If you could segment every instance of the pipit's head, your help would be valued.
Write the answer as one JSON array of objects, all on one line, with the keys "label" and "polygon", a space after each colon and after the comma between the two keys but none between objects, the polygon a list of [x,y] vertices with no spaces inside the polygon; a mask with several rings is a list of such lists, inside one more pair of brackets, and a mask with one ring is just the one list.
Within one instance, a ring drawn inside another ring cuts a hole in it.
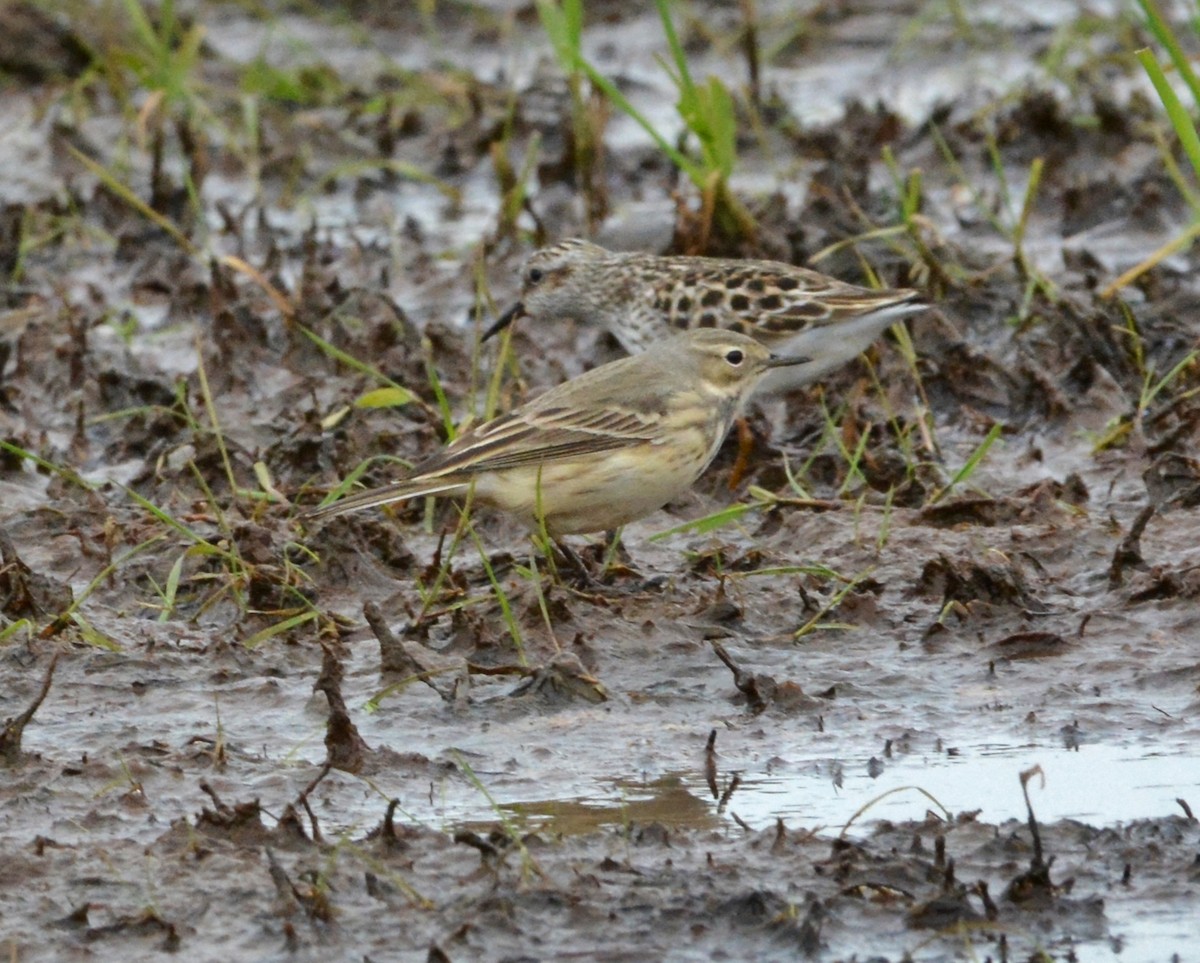
[{"label": "pipit's head", "polygon": [[604,289],[614,282],[604,267],[621,257],[583,239],[569,239],[533,252],[523,268],[522,291],[519,301],[509,308],[483,335],[483,340],[487,340],[521,317],[545,318],[574,317],[581,320],[581,312],[586,313],[586,303],[595,297],[604,298]]},{"label": "pipit's head", "polygon": [[763,345],[751,337],[733,331],[717,329],[696,329],[659,342],[651,351],[660,352],[676,366],[681,383],[693,383],[712,394],[738,400],[746,398],[761,378],[771,369],[809,363],[808,357],[783,357],[774,355]]}]

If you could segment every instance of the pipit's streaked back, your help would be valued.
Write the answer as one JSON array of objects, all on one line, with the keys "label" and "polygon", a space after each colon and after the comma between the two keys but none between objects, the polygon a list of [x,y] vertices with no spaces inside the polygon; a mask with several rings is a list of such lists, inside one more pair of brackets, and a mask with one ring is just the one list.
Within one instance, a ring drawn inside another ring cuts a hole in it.
[{"label": "pipit's streaked back", "polygon": [[711,462],[746,398],[768,370],[803,364],[807,358],[772,356],[764,346],[744,335],[726,331],[694,331],[661,340],[644,353],[606,364],[564,383],[510,412],[459,436],[440,453],[416,466],[408,478],[377,489],[361,492],[308,513],[309,518],[325,517],[424,495],[474,493],[475,500],[513,514],[536,531],[542,518],[551,537],[613,529],[653,512],[690,487]]},{"label": "pipit's streaked back", "polygon": [[681,329],[718,328],[748,334],[775,352],[810,357],[812,363],[768,375],[762,388],[767,391],[787,390],[816,380],[862,353],[892,322],[926,308],[917,291],[908,289],[875,290],[845,283],[811,270],[779,262],[612,252],[577,238],[538,250],[526,262],[520,299],[484,336],[489,338],[517,318],[527,316],[536,322],[552,322],[564,317],[605,326],[631,355],[641,352]]}]

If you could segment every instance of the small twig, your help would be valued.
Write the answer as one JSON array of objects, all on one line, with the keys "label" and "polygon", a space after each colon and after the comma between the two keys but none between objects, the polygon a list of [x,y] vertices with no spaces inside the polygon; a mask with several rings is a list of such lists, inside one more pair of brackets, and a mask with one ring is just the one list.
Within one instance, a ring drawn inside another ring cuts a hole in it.
[{"label": "small twig", "polygon": [[200,781],[199,787],[213,802],[218,812],[228,813],[232,811],[230,807],[223,801],[212,786],[207,781]]},{"label": "small twig", "polygon": [[297,803],[303,806],[310,819],[312,828],[312,837],[315,842],[321,842],[322,838],[317,819],[310,806],[308,797],[333,769],[331,762],[327,760],[312,781],[302,790],[297,799]]},{"label": "small twig", "polygon": [[392,798],[389,802],[381,829],[381,836],[386,843],[393,844],[399,842],[399,837],[396,831],[394,819],[400,800],[397,798]]},{"label": "small twig", "polygon": [[718,731],[714,729],[710,731],[705,750],[705,779],[711,794],[715,800],[720,796],[717,784],[717,770],[715,746]]},{"label": "small twig", "polygon": [[1028,822],[1032,838],[1034,850],[1034,855],[1031,865],[1033,870],[1040,870],[1046,866],[1044,859],[1042,843],[1039,828],[1033,811],[1028,789],[1028,783],[1036,775],[1041,777],[1044,785],[1045,775],[1039,764],[1020,773],[1020,781],[1027,808]]},{"label": "small twig", "polygon": [[0,754],[8,766],[16,765],[20,760],[22,739],[24,730],[42,704],[50,689],[58,659],[58,653],[54,654],[48,667],[38,694],[28,708],[18,716],[6,722],[0,734]]},{"label": "small twig", "polygon": [[395,672],[420,676],[425,670],[409,652],[391,631],[377,603],[373,601],[367,601],[363,607],[364,617],[378,640],[380,648],[380,670],[386,672]]},{"label": "small twig", "polygon": [[272,849],[268,847],[264,849],[268,860],[268,870],[286,914],[294,913],[301,905],[296,891],[286,871],[277,859]]},{"label": "small twig", "polygon": [[994,922],[999,916],[999,910],[995,903],[991,898],[986,881],[978,880],[972,888],[975,893],[983,903],[987,919]]},{"label": "small twig", "polygon": [[718,657],[733,673],[735,687],[745,695],[752,711],[756,713],[761,712],[773,701],[778,685],[773,677],[763,674],[756,674],[744,669],[736,663],[725,648],[718,641],[710,640],[710,644]]},{"label": "small twig", "polygon": [[758,19],[754,0],[740,0],[743,22],[742,46],[746,58],[749,78],[749,88],[751,101],[757,109],[761,107],[760,57],[758,39]]},{"label": "small twig", "polygon": [[740,775],[735,773],[732,777],[724,792],[722,794],[718,803],[717,812],[722,813],[725,809],[731,797],[740,785]]},{"label": "small twig", "polygon": [[372,601],[367,601],[363,608],[364,617],[378,640],[380,647],[380,671],[402,674],[423,682],[435,691],[444,701],[454,702],[456,698],[456,686],[444,691],[433,681],[436,676],[452,670],[446,669],[432,669],[422,664],[410,647],[392,633],[378,605]]},{"label": "small twig", "polygon": [[343,675],[342,665],[331,647],[322,641],[323,659],[321,674],[314,686],[314,691],[324,692],[329,704],[329,714],[325,742],[327,750],[327,765],[348,772],[360,772],[371,750],[359,733],[350,716],[340,689]]},{"label": "small twig", "polygon": [[1156,511],[1156,507],[1152,503],[1143,508],[1134,519],[1129,531],[1114,553],[1109,572],[1109,588],[1114,589],[1120,586],[1124,579],[1124,570],[1129,567],[1144,567],[1145,563],[1141,554],[1140,540],[1148,523]]}]

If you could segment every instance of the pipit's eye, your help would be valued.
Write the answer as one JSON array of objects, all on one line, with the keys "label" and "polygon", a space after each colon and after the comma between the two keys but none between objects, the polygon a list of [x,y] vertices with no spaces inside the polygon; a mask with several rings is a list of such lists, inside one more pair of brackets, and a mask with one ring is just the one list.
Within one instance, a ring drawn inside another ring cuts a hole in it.
[{"label": "pipit's eye", "polygon": [[527,273],[527,283],[530,285],[537,285],[544,279],[544,272],[538,268],[531,268]]},{"label": "pipit's eye", "polygon": [[743,351],[739,349],[732,349],[726,353],[725,358],[727,362],[736,367],[740,365],[744,360],[745,356]]}]

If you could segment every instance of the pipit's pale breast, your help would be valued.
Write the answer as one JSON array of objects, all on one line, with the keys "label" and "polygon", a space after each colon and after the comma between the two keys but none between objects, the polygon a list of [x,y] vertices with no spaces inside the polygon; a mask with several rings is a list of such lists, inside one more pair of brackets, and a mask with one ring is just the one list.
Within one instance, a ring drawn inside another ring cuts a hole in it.
[{"label": "pipit's pale breast", "polygon": [[776,357],[755,339],[730,331],[698,330],[666,337],[643,353],[606,364],[562,384],[505,415],[461,435],[438,454],[416,466],[407,478],[381,488],[361,492],[308,513],[309,518],[325,517],[423,495],[472,493],[475,500],[515,515],[533,530],[544,526],[551,537],[608,530],[650,514],[689,488],[711,462],[746,398],[767,372],[807,363],[806,357]]},{"label": "pipit's pale breast", "polygon": [[577,238],[539,250],[530,257],[524,269],[520,300],[485,334],[489,337],[522,315],[542,324],[568,317],[607,328],[630,354],[640,352],[681,330],[716,328],[750,335],[773,351],[810,357],[810,364],[771,373],[764,381],[764,390],[783,390],[814,381],[858,355],[893,322],[927,307],[917,291],[909,289],[871,289],[849,284],[811,270],[779,262],[691,257],[663,257],[642,253],[616,253]]}]

